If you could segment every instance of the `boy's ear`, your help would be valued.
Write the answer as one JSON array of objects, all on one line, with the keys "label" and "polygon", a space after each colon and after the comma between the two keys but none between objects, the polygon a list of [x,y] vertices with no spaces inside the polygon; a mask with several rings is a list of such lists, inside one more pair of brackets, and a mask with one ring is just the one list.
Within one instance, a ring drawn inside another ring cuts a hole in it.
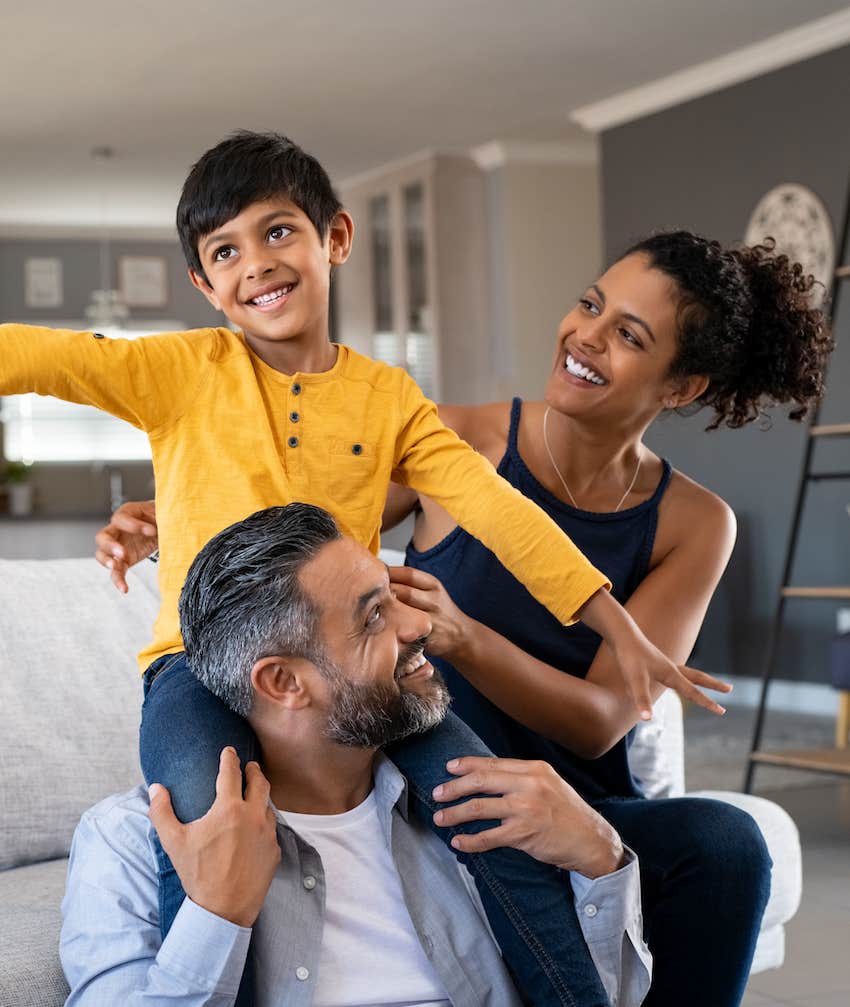
[{"label": "boy's ear", "polygon": [[257,698],[289,710],[301,709],[311,705],[313,698],[312,680],[316,670],[312,664],[305,659],[286,656],[270,656],[258,660],[252,668],[251,681]]},{"label": "boy's ear", "polygon": [[211,305],[218,311],[222,310],[219,300],[213,289],[209,284],[203,275],[197,272],[193,269],[189,268],[188,272],[190,280],[197,289],[202,292]]},{"label": "boy's ear", "polygon": [[352,246],[354,231],[354,220],[346,210],[340,210],[331,221],[329,229],[329,256],[331,265],[342,265],[349,257]]}]

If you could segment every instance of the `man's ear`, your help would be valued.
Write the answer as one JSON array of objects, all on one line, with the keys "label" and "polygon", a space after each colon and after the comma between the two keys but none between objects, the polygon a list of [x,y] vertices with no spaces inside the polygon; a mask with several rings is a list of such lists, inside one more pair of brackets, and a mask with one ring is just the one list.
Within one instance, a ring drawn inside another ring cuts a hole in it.
[{"label": "man's ear", "polygon": [[329,229],[329,260],[331,265],[337,266],[341,265],[348,259],[352,247],[354,231],[354,223],[350,214],[344,210],[340,210],[331,221]]},{"label": "man's ear", "polygon": [[311,705],[313,700],[312,680],[315,674],[315,667],[307,659],[285,656],[271,656],[260,659],[254,664],[251,674],[251,682],[257,697],[290,710],[301,709]]},{"label": "man's ear", "polygon": [[189,267],[188,274],[191,282],[206,298],[213,307],[218,311],[222,310],[219,300],[213,289],[203,275],[190,268]]},{"label": "man's ear", "polygon": [[698,399],[706,390],[709,384],[709,377],[702,375],[693,375],[683,379],[677,379],[670,389],[665,393],[663,401],[665,408],[671,409],[683,407]]}]

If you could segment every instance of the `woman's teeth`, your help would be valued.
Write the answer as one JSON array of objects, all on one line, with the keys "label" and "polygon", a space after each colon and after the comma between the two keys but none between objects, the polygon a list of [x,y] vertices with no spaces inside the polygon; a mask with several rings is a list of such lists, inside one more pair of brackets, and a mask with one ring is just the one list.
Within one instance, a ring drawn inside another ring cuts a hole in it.
[{"label": "woman's teeth", "polygon": [[593,384],[602,385],[607,382],[591,369],[579,363],[568,353],[566,357],[566,369],[573,375],[581,378]]}]

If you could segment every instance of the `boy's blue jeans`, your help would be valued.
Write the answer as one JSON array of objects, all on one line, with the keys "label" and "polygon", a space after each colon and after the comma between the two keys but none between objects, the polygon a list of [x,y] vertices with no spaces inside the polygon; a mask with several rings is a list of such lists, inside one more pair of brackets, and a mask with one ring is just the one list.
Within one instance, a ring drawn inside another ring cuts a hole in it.
[{"label": "boy's blue jeans", "polygon": [[[538,1007],[607,1007],[609,1002],[587,949],[574,908],[571,887],[565,873],[510,848],[477,855],[457,854],[473,874],[489,920],[504,957],[526,999]],[[257,742],[247,722],[232,712],[193,676],[182,654],[163,657],[150,666],[145,675],[145,693],[140,734],[141,762],[146,781],[168,787],[176,816],[186,822],[202,816],[213,803],[221,748],[234,745],[243,764],[258,757]],[[433,788],[451,778],[444,765],[458,755],[488,755],[492,754],[461,720],[451,714],[433,731],[395,745],[389,754],[408,780],[414,813],[448,843],[456,831],[480,831],[496,823],[473,822],[458,830],[436,829],[431,816],[439,806],[430,796]],[[170,927],[185,896],[175,870],[156,840],[160,880],[159,909],[163,938]],[[249,1007],[253,1000],[251,978],[246,968],[236,1007]]]}]

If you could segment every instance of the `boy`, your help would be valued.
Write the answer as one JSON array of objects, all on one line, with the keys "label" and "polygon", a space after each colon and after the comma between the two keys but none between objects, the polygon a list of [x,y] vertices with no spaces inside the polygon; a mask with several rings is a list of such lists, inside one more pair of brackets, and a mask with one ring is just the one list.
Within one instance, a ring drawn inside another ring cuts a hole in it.
[{"label": "boy", "polygon": [[[202,815],[212,803],[212,787],[221,747],[234,742],[244,763],[254,756],[247,727],[196,682],[183,658],[176,601],[192,558],[213,535],[252,512],[295,500],[314,502],[332,512],[343,530],[371,549],[377,551],[382,507],[390,479],[414,487],[441,504],[496,555],[565,624],[578,617],[602,635],[615,653],[642,715],[649,716],[650,682],[672,685],[705,706],[714,707],[646,638],[608,592],[606,578],[592,567],[545,514],[497,476],[489,463],[439,423],[435,408],[402,369],[391,368],[331,343],[328,336],[330,267],[343,265],[351,249],[354,223],[338,201],[322,166],[293,143],[276,134],[237,133],[208,151],[193,168],[183,188],[176,219],[191,281],[240,331],[220,327],[127,341],[107,340],[97,334],[0,325],[0,395],[31,391],[95,405],[147,431],[154,453],[161,560],[158,578],[163,599],[152,643],[139,655],[147,689],[141,731],[142,766],[147,780],[166,784],[184,821]],[[552,957],[538,950],[548,942],[528,938],[523,916],[524,881],[515,887],[513,903],[501,897],[502,886],[481,888],[500,946],[527,992],[541,1003],[604,1003],[598,982],[579,978],[586,956],[568,960],[577,949],[556,951],[554,970],[570,967],[571,998],[553,971]],[[458,752],[458,728],[449,748],[439,748],[439,737],[412,786],[423,794],[445,781],[444,762],[457,754],[478,754],[483,748],[471,734]],[[166,931],[184,895],[162,853],[162,930]],[[369,626],[352,628],[352,645],[368,649]],[[484,858],[497,876],[500,850]],[[530,895],[528,913],[540,906]]]}]

